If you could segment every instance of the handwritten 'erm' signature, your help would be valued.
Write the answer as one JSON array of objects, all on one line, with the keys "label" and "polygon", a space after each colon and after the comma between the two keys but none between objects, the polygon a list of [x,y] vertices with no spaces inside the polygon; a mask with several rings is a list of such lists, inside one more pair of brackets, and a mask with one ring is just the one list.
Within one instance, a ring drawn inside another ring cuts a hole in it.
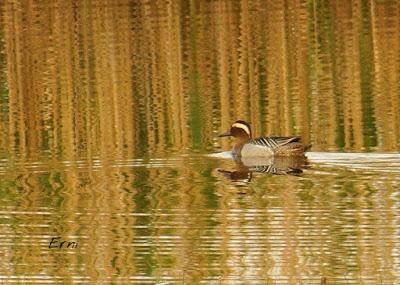
[{"label": "handwritten 'erm' signature", "polygon": [[49,244],[49,248],[52,249],[59,248],[57,249],[68,248],[77,248],[78,246],[78,242],[72,241],[61,240],[61,237],[53,237],[50,242]]}]

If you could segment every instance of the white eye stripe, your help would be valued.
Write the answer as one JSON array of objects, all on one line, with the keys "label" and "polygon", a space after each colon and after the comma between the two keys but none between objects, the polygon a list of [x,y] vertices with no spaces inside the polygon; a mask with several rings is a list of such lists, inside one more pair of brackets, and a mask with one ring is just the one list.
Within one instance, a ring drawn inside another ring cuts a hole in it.
[{"label": "white eye stripe", "polygon": [[244,124],[240,123],[235,123],[231,126],[233,127],[240,128],[244,130],[248,135],[250,135],[250,131],[249,127]]}]

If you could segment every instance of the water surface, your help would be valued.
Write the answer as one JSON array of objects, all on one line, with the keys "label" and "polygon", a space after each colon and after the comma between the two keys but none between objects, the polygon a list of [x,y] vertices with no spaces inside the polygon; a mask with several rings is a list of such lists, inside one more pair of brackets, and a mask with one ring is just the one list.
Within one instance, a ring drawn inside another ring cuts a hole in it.
[{"label": "water surface", "polygon": [[[329,284],[398,284],[400,280],[400,154],[400,85],[400,5],[394,1],[186,1],[100,1],[0,2],[0,283],[178,284],[320,284],[321,277],[326,277]],[[216,137],[238,118],[251,122],[254,135],[299,135],[312,146],[306,161],[269,159],[233,161],[229,154],[233,141]],[[76,242],[75,248],[59,247],[61,241]]]}]

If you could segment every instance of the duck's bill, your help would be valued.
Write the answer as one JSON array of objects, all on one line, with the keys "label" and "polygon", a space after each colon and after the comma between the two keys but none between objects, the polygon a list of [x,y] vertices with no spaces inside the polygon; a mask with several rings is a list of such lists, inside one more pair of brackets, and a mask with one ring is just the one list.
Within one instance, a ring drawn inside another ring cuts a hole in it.
[{"label": "duck's bill", "polygon": [[231,134],[229,131],[225,133],[219,135],[218,137],[222,137],[231,136]]}]

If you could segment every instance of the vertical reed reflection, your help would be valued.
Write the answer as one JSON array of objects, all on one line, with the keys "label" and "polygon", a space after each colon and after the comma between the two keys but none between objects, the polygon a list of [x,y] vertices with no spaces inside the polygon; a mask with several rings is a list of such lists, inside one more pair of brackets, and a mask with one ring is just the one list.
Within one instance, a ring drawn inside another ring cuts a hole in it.
[{"label": "vertical reed reflection", "polygon": [[[0,250],[4,258],[0,271],[20,276],[46,273],[56,282],[56,276],[65,276],[69,284],[81,277],[99,283],[129,283],[132,277],[146,277],[149,282],[185,279],[187,283],[240,281],[246,283],[257,280],[279,284],[318,280],[322,273],[336,278],[338,283],[367,278],[365,283],[380,284],[382,276],[395,283],[399,281],[398,195],[399,185],[394,175],[366,177],[339,170],[333,176],[316,174],[313,178],[264,177],[249,185],[235,187],[213,176],[214,163],[179,158],[172,166],[145,164],[119,168],[118,161],[134,157],[160,157],[173,152],[213,150],[216,133],[227,128],[231,122],[239,118],[251,121],[255,134],[301,135],[317,150],[376,151],[397,151],[399,147],[400,4],[395,1],[304,1],[296,0],[260,1],[106,1],[0,1],[0,157],[11,163],[0,181],[3,243]],[[48,242],[49,232],[78,238],[82,245],[75,254],[42,253]],[[48,161],[69,164],[59,170]],[[44,170],[29,161],[49,163]],[[223,140],[222,147],[227,149],[231,143]],[[245,189],[246,195],[237,194],[237,189]]]},{"label": "vertical reed reflection", "polygon": [[216,132],[226,128],[231,121],[238,118],[251,120],[257,134],[299,134],[311,142],[316,150],[343,149],[357,151],[365,149],[396,150],[399,145],[399,87],[397,83],[399,74],[399,6],[394,2],[357,1],[353,2],[290,1],[190,2],[141,3],[126,0],[112,5],[106,1],[70,3],[56,1],[51,4],[4,1],[1,5],[1,96],[0,145],[3,153],[30,157],[45,152],[58,156],[71,158],[83,156],[139,156],[147,153],[160,154],[176,149],[202,149],[211,147]]},{"label": "vertical reed reflection", "polygon": [[[140,206],[136,205],[136,189],[132,187],[138,173],[106,165],[96,169],[86,164],[84,168],[73,165],[66,168],[56,169],[50,172],[35,172],[28,168],[20,168],[17,175],[10,174],[3,179],[8,182],[1,184],[2,201],[0,206],[2,221],[0,226],[3,234],[0,245],[3,261],[0,267],[2,279],[7,281],[26,276],[27,280],[47,280],[54,283],[59,282],[61,275],[66,283],[81,278],[100,282],[109,280],[111,276],[135,276],[138,271],[137,266],[143,268],[136,256],[140,250],[140,244],[135,244],[136,235],[141,235],[140,226],[136,232],[135,228],[141,216],[130,214],[133,209],[140,210]],[[79,246],[74,249],[48,249],[52,237],[60,237],[78,242]],[[5,272],[7,263],[13,264],[13,269]],[[8,215],[3,215],[4,209],[8,209]]]},{"label": "vertical reed reflection", "polygon": [[[397,214],[399,181],[395,174],[363,176],[361,172],[336,169],[334,175],[323,175],[317,171],[301,179],[282,175],[257,177],[251,184],[236,187],[228,181],[217,180],[212,172],[219,163],[202,157],[196,159],[184,157],[174,161],[172,166],[162,159],[149,163],[132,161],[128,165],[97,161],[98,164],[82,161],[78,164],[23,164],[2,176],[0,210],[2,236],[0,246],[5,261],[0,266],[2,272],[8,271],[4,278],[18,276],[49,278],[56,283],[56,276],[65,276],[66,280],[87,279],[97,283],[111,280],[126,283],[133,278],[137,283],[163,281],[179,282],[184,278],[187,283],[215,282],[268,283],[283,284],[305,282],[314,283],[322,276],[328,276],[332,282],[343,284],[362,281],[367,284],[378,283],[381,278],[394,283],[399,280],[397,257],[400,240],[397,231],[399,219]],[[69,237],[79,242],[79,249],[64,252],[48,250],[49,239],[53,236]],[[13,264],[13,270],[9,270],[8,264]],[[244,196],[237,191],[246,191]]]}]

